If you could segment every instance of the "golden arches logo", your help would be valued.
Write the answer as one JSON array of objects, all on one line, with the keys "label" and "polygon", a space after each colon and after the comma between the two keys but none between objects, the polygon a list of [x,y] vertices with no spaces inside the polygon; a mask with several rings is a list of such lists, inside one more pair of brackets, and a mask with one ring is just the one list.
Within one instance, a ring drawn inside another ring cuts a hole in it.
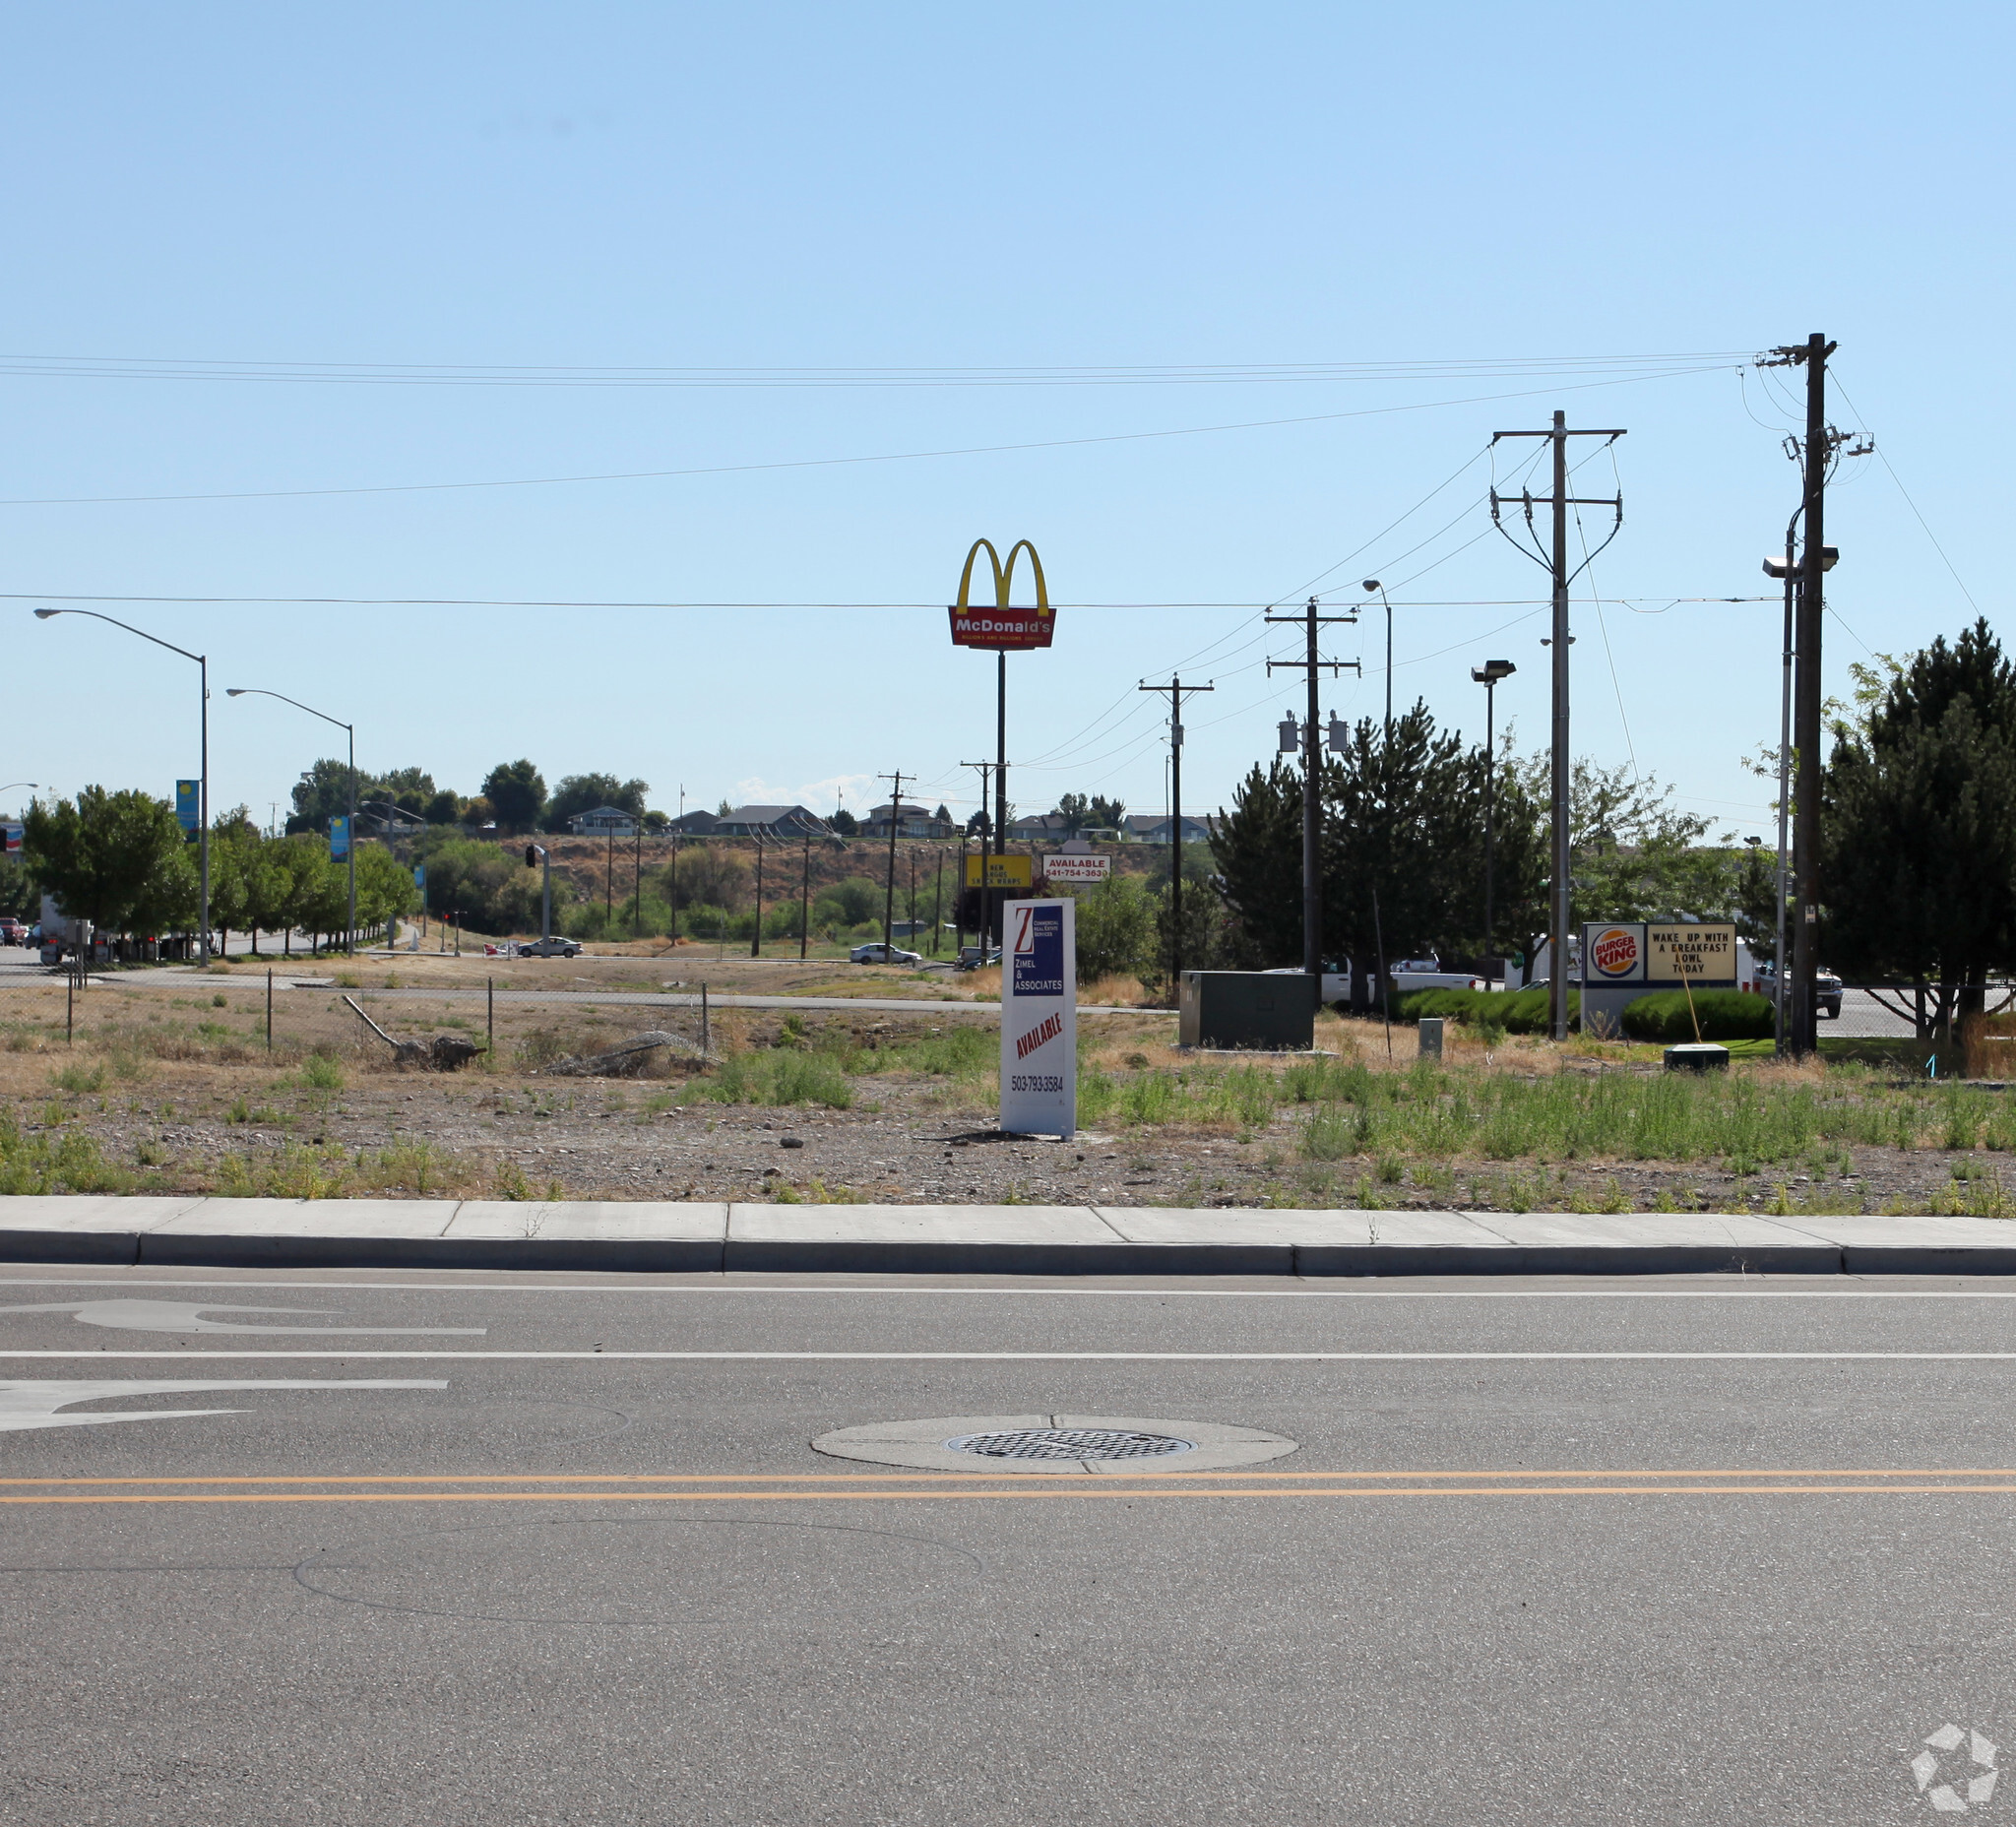
[{"label": "golden arches logo", "polygon": [[[1010,547],[1005,567],[990,539],[978,538],[970,549],[962,571],[956,603],[949,608],[953,644],[994,650],[1017,650],[1049,647],[1054,628],[1054,613],[1048,602],[1045,579],[1039,554],[1031,541],[1023,538]],[[1035,608],[1011,606],[1010,598],[1017,559],[1026,550],[1034,574],[1037,601]],[[994,603],[976,607],[970,602],[976,561],[984,550],[994,586]]]}]

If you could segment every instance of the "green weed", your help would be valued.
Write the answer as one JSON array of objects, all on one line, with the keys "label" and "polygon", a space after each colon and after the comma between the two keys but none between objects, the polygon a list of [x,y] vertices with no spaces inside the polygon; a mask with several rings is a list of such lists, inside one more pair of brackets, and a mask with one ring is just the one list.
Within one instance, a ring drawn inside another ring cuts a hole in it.
[{"label": "green weed", "polygon": [[322,1053],[312,1053],[300,1064],[299,1075],[301,1083],[311,1089],[327,1092],[341,1091],[345,1087],[346,1077],[341,1067],[333,1057]]}]

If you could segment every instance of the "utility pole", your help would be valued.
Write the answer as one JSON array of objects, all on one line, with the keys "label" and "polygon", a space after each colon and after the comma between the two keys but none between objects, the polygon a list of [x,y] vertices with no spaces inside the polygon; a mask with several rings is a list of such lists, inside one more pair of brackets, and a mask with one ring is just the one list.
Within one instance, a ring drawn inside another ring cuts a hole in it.
[{"label": "utility pole", "polygon": [[955,963],[964,949],[963,897],[965,882],[967,853],[969,838],[963,829],[960,838],[959,862],[955,888]]},{"label": "utility pole", "polygon": [[931,950],[934,959],[939,954],[942,929],[942,884],[944,853],[942,846],[934,846],[936,856],[933,934]]},{"label": "utility pole", "polygon": [[983,964],[991,930],[991,891],[989,881],[989,840],[991,820],[988,810],[988,794],[989,781],[995,764],[987,761],[962,762],[960,766],[976,768],[981,775],[979,803],[980,817],[980,878],[978,907],[979,914],[977,939]]},{"label": "utility pole", "polygon": [[1141,683],[1139,691],[1169,694],[1171,847],[1170,904],[1171,925],[1171,989],[1180,1007],[1182,983],[1183,946],[1181,912],[1181,887],[1182,824],[1180,783],[1180,753],[1183,737],[1181,707],[1184,696],[1215,691],[1215,685],[1182,688],[1179,675],[1173,675],[1168,685]]},{"label": "utility pole", "polygon": [[803,850],[801,884],[800,952],[801,962],[808,957],[809,933],[809,862],[811,828],[808,824],[803,832]]},{"label": "utility pole", "polygon": [[897,832],[901,809],[901,786],[904,775],[899,769],[894,775],[883,775],[876,778],[893,781],[893,788],[891,805],[887,883],[885,901],[884,963],[890,963],[890,951],[893,944],[893,900]]},{"label": "utility pole", "polygon": [[[1622,519],[1621,496],[1594,498],[1568,497],[1567,439],[1592,435],[1611,442],[1627,433],[1622,429],[1568,429],[1563,411],[1555,410],[1548,430],[1494,432],[1492,444],[1503,438],[1543,437],[1551,440],[1551,494],[1538,497],[1525,489],[1520,496],[1531,545],[1506,533],[1515,545],[1549,571],[1551,578],[1551,635],[1548,642],[1552,652],[1551,777],[1552,843],[1549,932],[1549,988],[1550,1032],[1556,1040],[1566,1040],[1568,1029],[1568,935],[1571,902],[1571,819],[1570,688],[1568,589],[1573,580],[1615,536]],[[1571,571],[1567,549],[1567,511],[1571,506],[1612,506],[1615,518],[1609,536]],[[1540,547],[1532,514],[1536,504],[1551,507],[1551,550]],[[1500,496],[1494,485],[1489,497],[1493,523],[1504,533],[1500,504],[1515,497]]]},{"label": "utility pole", "polygon": [[1299,661],[1267,661],[1267,669],[1303,669],[1306,675],[1307,713],[1302,731],[1303,771],[1303,970],[1309,976],[1312,1004],[1321,1007],[1323,962],[1322,951],[1321,815],[1320,794],[1321,755],[1318,703],[1319,672],[1327,668],[1334,675],[1348,667],[1361,674],[1361,662],[1322,662],[1318,650],[1320,626],[1336,623],[1356,624],[1356,613],[1331,617],[1321,616],[1317,598],[1311,596],[1302,613],[1290,616],[1266,615],[1265,622],[1303,626],[1306,634],[1306,656]]},{"label": "utility pole", "polygon": [[1831,458],[1825,414],[1825,363],[1835,346],[1814,332],[1806,344],[1807,413],[1804,472],[1803,573],[1797,601],[1795,699],[1795,742],[1796,758],[1794,865],[1798,913],[1794,931],[1794,1053],[1801,1057],[1817,1049],[1814,986],[1818,901],[1817,857],[1822,702],[1822,655],[1825,479]]},{"label": "utility pole", "polygon": [[755,890],[755,920],[751,946],[751,957],[761,957],[763,907],[763,876],[765,850],[765,843],[759,827],[755,838],[757,852]]},{"label": "utility pole", "polygon": [[[1789,1008],[1782,1026],[1782,1048],[1794,1056],[1809,1055],[1817,1046],[1814,977],[1817,965],[1818,869],[1824,575],[1837,554],[1825,544],[1824,502],[1827,474],[1845,435],[1827,424],[1825,409],[1825,363],[1838,346],[1814,332],[1803,345],[1780,346],[1758,360],[1760,365],[1805,365],[1807,387],[1805,437],[1798,450],[1803,475],[1803,550],[1796,572],[1792,737],[1796,771],[1791,795],[1793,814],[1791,889],[1792,918]],[[1789,591],[1794,571],[1789,532],[1785,565]],[[1782,995],[1788,968],[1782,944],[1778,968]]]}]

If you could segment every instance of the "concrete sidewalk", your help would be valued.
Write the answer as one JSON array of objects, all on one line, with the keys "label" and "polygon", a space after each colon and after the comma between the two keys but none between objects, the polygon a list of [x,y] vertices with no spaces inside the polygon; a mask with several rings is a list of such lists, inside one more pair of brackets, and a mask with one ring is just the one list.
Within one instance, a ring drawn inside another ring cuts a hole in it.
[{"label": "concrete sidewalk", "polygon": [[1768,1219],[1738,1214],[1579,1215],[1049,1206],[785,1205],[775,1204],[68,1197],[0,1197],[0,1261],[200,1266],[444,1268],[690,1272],[997,1273],[1027,1275],[1217,1275],[1336,1276],[1689,1273],[1865,1274],[2016,1274],[2016,1224],[1972,1218]]}]

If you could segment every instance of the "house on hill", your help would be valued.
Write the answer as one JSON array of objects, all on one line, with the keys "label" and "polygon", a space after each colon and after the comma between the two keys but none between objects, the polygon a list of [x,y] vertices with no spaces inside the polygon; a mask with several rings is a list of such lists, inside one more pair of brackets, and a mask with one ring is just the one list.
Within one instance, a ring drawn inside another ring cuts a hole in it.
[{"label": "house on hill", "polygon": [[892,822],[896,837],[918,839],[947,839],[957,835],[951,820],[940,820],[925,806],[905,802],[876,806],[866,816],[861,827],[863,836],[887,840],[892,834]]},{"label": "house on hill", "polygon": [[573,815],[568,820],[569,828],[577,835],[632,837],[637,830],[637,820],[631,813],[621,808],[603,806]]},{"label": "house on hill", "polygon": [[823,820],[802,805],[751,804],[735,808],[718,819],[713,828],[713,834],[727,837],[750,837],[775,841],[799,840],[807,836],[822,837],[829,834],[829,829]]},{"label": "house on hill", "polygon": [[1071,822],[1063,813],[1053,812],[1025,816],[1011,816],[1008,826],[1008,840],[1015,842],[1060,842],[1073,834]]},{"label": "house on hill", "polygon": [[[1123,819],[1121,828],[1123,840],[1167,846],[1171,841],[1171,822],[1169,817],[1134,814]],[[1212,820],[1184,815],[1181,821],[1181,841],[1186,844],[1206,842],[1212,834]]]}]

